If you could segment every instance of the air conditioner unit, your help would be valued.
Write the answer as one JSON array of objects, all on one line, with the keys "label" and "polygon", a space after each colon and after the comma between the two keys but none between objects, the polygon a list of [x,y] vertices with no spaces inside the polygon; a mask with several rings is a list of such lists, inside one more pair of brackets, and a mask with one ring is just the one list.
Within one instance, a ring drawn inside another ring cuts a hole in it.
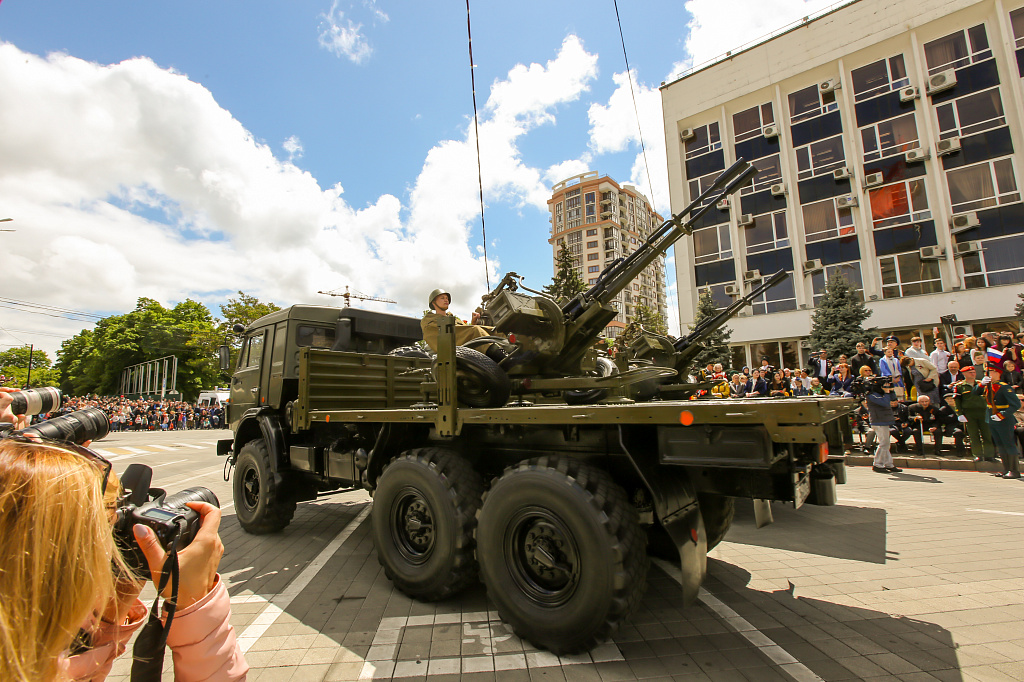
[{"label": "air conditioner unit", "polygon": [[837,208],[844,209],[854,208],[858,206],[858,198],[851,194],[838,197],[836,201]]},{"label": "air conditioner unit", "polygon": [[872,173],[865,176],[863,184],[864,188],[869,188],[874,187],[880,185],[884,182],[884,177],[882,173],[876,172],[877,173]]},{"label": "air conditioner unit", "polygon": [[811,344],[809,339],[802,339],[800,342],[800,348],[803,349],[808,350],[812,348]]},{"label": "air conditioner unit", "polygon": [[812,259],[804,262],[803,266],[803,270],[805,274],[809,274],[815,272],[820,271],[824,269],[821,259]]},{"label": "air conditioner unit", "polygon": [[693,128],[685,128],[680,131],[680,137],[681,141],[685,142],[688,140],[693,138],[695,134]]},{"label": "air conditioner unit", "polygon": [[925,146],[924,148],[916,149],[906,152],[905,157],[907,163],[922,162],[930,158],[930,150]]},{"label": "air conditioner unit", "polygon": [[916,86],[910,86],[900,89],[900,102],[909,102],[918,99],[920,95],[919,90]]},{"label": "air conditioner unit", "polygon": [[966,336],[973,336],[973,325],[953,325],[953,331],[954,337],[961,335]]},{"label": "air conditioner unit", "polygon": [[720,210],[728,210],[730,205],[729,197],[725,197],[718,202],[715,206]]},{"label": "air conditioner unit", "polygon": [[936,152],[937,156],[942,156],[960,151],[961,147],[960,137],[954,137],[948,139],[940,140],[936,145]]},{"label": "air conditioner unit", "polygon": [[763,128],[763,138],[776,138],[779,134],[778,126],[773,124],[772,125],[768,125]]},{"label": "air conditioner unit", "polygon": [[773,196],[783,196],[787,194],[786,186],[785,183],[778,183],[771,185],[770,191]]},{"label": "air conditioner unit", "polygon": [[837,89],[841,88],[841,82],[837,79],[828,79],[830,80],[823,81],[819,83],[819,92],[824,93],[832,92]]},{"label": "air conditioner unit", "polygon": [[756,280],[761,278],[761,272],[757,269],[752,269],[744,271],[744,281],[749,281]]},{"label": "air conditioner unit", "polygon": [[741,291],[739,286],[735,284],[726,284],[724,288],[724,294],[731,296],[735,296],[740,295]]},{"label": "air conditioner unit", "polygon": [[930,95],[934,95],[957,86],[957,81],[955,69],[950,69],[928,77],[927,92]]},{"label": "air conditioner unit", "polygon": [[738,225],[742,227],[753,225],[755,221],[753,214],[743,214],[739,216]]},{"label": "air conditioner unit", "polygon": [[919,252],[921,260],[940,260],[944,255],[944,248],[937,246],[928,246],[920,248]]},{"label": "air conditioner unit", "polygon": [[851,177],[851,172],[849,168],[844,167],[837,169],[833,171],[834,178],[838,181],[848,179]]},{"label": "air conditioner unit", "polygon": [[976,212],[970,212],[952,216],[951,221],[951,234],[957,234],[968,230],[980,225],[980,221]]},{"label": "air conditioner unit", "polygon": [[972,253],[976,253],[982,251],[983,249],[981,241],[974,240],[956,244],[956,256],[961,256]]}]

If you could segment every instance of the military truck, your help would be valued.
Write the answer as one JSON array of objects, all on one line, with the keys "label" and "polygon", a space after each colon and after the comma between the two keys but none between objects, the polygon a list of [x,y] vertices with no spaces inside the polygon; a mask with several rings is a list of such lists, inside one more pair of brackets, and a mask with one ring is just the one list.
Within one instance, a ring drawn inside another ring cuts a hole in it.
[{"label": "military truck", "polygon": [[[753,500],[758,525],[771,521],[771,502],[836,504],[835,485],[846,478],[841,453],[840,420],[856,407],[853,399],[696,400],[636,402],[624,396],[630,384],[677,372],[665,367],[642,367],[602,376],[565,375],[575,362],[585,363],[589,346],[568,332],[603,324],[607,313],[601,298],[584,295],[564,306],[584,313],[559,319],[551,301],[532,304],[520,294],[506,289],[494,301],[526,321],[519,339],[512,330],[495,332],[519,363],[500,364],[475,351],[454,344],[454,320],[442,320],[435,358],[410,348],[421,336],[418,319],[350,308],[298,305],[267,315],[241,330],[242,345],[231,382],[229,418],[234,438],[218,442],[218,452],[234,464],[233,495],[237,520],[248,533],[280,532],[289,524],[298,503],[335,490],[364,488],[373,495],[372,531],[378,558],[388,578],[404,593],[421,600],[443,600],[480,579],[501,616],[523,638],[561,655],[584,651],[608,638],[638,603],[646,582],[648,538],[659,547],[667,540],[681,563],[683,599],[693,603],[707,571],[706,553],[727,535],[737,498]],[[599,404],[569,404],[557,398],[564,390],[602,393]],[[532,362],[536,376],[522,369]]]}]

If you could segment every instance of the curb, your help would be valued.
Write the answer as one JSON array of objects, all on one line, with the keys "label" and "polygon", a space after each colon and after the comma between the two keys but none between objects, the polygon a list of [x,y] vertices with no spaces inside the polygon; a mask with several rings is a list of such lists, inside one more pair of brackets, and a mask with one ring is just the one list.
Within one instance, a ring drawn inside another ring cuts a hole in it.
[{"label": "curb", "polygon": [[[1003,468],[1000,462],[976,462],[972,459],[951,457],[905,456],[893,456],[893,465],[902,468],[970,471],[989,472],[1002,472]],[[874,456],[851,454],[845,456],[846,464],[850,466],[872,466]]]}]

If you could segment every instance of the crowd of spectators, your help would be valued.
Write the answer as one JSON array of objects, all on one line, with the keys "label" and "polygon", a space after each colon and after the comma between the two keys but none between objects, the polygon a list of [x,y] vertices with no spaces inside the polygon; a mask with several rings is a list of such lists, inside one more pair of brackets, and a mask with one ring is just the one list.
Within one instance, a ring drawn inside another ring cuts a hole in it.
[{"label": "crowd of spectators", "polygon": [[112,432],[129,431],[161,431],[227,428],[224,406],[218,405],[200,405],[191,402],[141,398],[133,399],[122,396],[108,397],[93,395],[81,397],[66,397],[60,410],[40,417],[45,418],[66,414],[89,407],[97,407],[104,411],[110,420],[110,428]]}]

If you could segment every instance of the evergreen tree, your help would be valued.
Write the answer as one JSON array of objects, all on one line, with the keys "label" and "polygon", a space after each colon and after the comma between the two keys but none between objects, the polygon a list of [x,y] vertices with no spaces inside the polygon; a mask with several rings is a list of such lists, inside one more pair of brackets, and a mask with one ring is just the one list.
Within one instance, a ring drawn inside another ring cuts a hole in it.
[{"label": "evergreen tree", "polygon": [[809,341],[813,353],[822,348],[826,350],[830,358],[835,358],[842,354],[853,355],[856,351],[856,343],[869,341],[870,332],[863,328],[862,323],[872,314],[865,304],[856,297],[855,291],[845,276],[838,271],[827,281],[823,295],[812,317],[812,326]]},{"label": "evergreen tree", "polygon": [[587,289],[587,285],[580,276],[576,268],[579,257],[573,255],[564,244],[560,248],[556,261],[556,272],[550,284],[543,287],[543,292],[557,300],[569,300]]},{"label": "evergreen tree", "polygon": [[646,331],[662,335],[668,335],[668,329],[667,323],[663,315],[644,303],[640,303],[634,307],[635,315],[629,320],[643,326]]},{"label": "evergreen tree", "polygon": [[[732,333],[727,327],[723,326],[709,334],[703,343],[704,349],[693,360],[690,365],[694,372],[704,368],[708,364],[720,363],[727,369],[731,363],[731,355],[728,343]],[[699,295],[694,321],[690,327],[691,331],[708,319],[717,315],[719,311],[709,288],[705,288]]]},{"label": "evergreen tree", "polygon": [[1020,322],[1024,323],[1024,293],[1022,293],[1017,295],[1023,301],[1015,305],[1015,314]]}]

